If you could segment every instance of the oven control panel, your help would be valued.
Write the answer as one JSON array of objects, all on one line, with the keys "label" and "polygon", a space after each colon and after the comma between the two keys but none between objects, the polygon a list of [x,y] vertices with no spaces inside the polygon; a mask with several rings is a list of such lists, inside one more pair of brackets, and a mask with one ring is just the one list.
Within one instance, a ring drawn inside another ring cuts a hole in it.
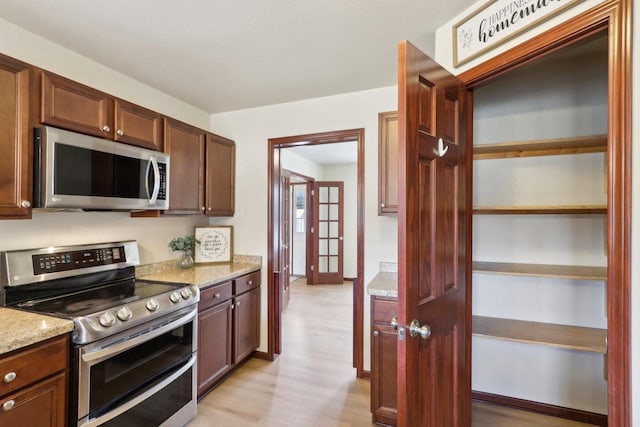
[{"label": "oven control panel", "polygon": [[126,261],[124,246],[82,250],[32,255],[33,270],[35,275],[47,273],[52,273],[80,269],[97,266],[114,264]]}]

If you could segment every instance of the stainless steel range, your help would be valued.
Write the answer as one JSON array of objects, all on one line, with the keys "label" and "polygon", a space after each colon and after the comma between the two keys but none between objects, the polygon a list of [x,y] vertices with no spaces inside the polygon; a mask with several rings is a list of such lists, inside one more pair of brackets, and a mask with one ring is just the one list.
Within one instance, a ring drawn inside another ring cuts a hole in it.
[{"label": "stainless steel range", "polygon": [[197,316],[198,288],[182,284],[155,282],[135,279],[135,266],[139,264],[138,246],[135,241],[47,248],[4,252],[0,254],[3,304],[10,307],[71,319],[74,323],[71,369],[70,426],[182,426],[196,415],[196,386]]}]

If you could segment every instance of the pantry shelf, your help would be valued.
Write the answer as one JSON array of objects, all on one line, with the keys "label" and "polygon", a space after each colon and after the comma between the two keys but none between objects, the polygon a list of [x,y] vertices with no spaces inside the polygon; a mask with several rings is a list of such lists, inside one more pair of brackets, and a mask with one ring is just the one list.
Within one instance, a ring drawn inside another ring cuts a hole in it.
[{"label": "pantry shelf", "polygon": [[546,206],[477,206],[473,207],[473,214],[496,215],[508,215],[547,214],[607,214],[607,209],[606,205],[566,205],[564,206],[552,205]]},{"label": "pantry shelf", "polygon": [[606,152],[607,148],[607,135],[591,135],[578,137],[523,141],[475,145],[473,149],[473,156],[474,160],[527,157],[540,156],[562,155]]},{"label": "pantry shelf", "polygon": [[539,264],[514,263],[473,261],[472,266],[473,272],[489,274],[552,278],[587,280],[607,280],[607,267],[602,267],[563,265]]}]

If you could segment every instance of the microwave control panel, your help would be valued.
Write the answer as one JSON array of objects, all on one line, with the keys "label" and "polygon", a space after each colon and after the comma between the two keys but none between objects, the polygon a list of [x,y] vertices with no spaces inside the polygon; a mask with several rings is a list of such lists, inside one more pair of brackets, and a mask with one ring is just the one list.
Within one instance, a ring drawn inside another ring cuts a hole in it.
[{"label": "microwave control panel", "polygon": [[62,252],[32,255],[34,275],[81,269],[91,267],[118,263],[126,261],[124,246],[115,247]]}]

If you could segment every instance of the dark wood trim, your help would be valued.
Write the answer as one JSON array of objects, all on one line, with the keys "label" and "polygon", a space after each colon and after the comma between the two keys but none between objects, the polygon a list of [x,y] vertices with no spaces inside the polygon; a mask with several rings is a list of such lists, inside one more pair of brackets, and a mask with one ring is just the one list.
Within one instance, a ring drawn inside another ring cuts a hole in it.
[{"label": "dark wood trim", "polygon": [[251,355],[252,358],[260,359],[263,360],[272,361],[275,359],[271,357],[268,352],[259,351],[255,350]]},{"label": "dark wood trim", "polygon": [[363,370],[360,377],[358,377],[362,379],[371,380],[372,378],[372,374],[371,370]]},{"label": "dark wood trim", "polygon": [[364,128],[268,139],[268,253],[267,258],[268,298],[268,353],[270,357],[274,357],[281,352],[281,329],[279,305],[280,296],[279,281],[279,239],[280,181],[281,169],[279,149],[302,146],[353,141],[357,141],[358,146],[357,181],[357,197],[358,201],[357,216],[357,277],[354,281],[353,298],[353,365],[357,371],[357,377],[362,378],[363,374],[363,352],[364,290],[361,282],[364,277]]},{"label": "dark wood trim", "polygon": [[[301,174],[300,173],[285,169],[282,169],[282,174],[286,176],[295,177],[307,182],[314,182],[315,178]],[[291,184],[294,185],[299,185],[306,184],[303,182],[295,182]]]},{"label": "dark wood trim", "polygon": [[607,415],[590,412],[569,408],[537,402],[494,394],[477,391],[473,391],[472,396],[473,400],[491,403],[532,412],[576,421],[599,426],[607,426]]},{"label": "dark wood trim", "polygon": [[607,287],[608,345],[607,364],[609,425],[623,427],[631,426],[631,333],[630,329],[631,289],[631,136],[632,115],[631,101],[632,0],[608,0],[594,7],[588,11],[463,73],[459,76],[470,88],[489,82],[493,78],[549,53],[598,33],[607,31],[609,43],[608,54],[609,74],[608,97],[609,101],[608,120],[608,232],[607,236],[608,274]]}]

